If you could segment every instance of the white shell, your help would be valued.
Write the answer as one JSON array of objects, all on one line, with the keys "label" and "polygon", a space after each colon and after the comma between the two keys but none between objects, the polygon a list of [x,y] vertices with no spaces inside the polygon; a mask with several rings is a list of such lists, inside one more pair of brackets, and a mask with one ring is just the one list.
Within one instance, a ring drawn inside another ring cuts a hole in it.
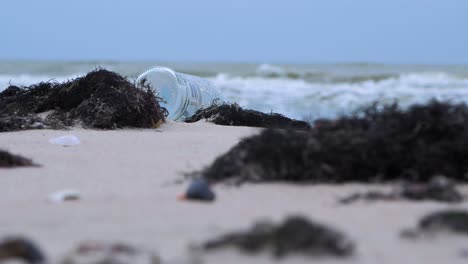
[{"label": "white shell", "polygon": [[47,200],[50,202],[55,203],[59,203],[67,201],[70,201],[79,200],[81,196],[79,191],[71,189],[66,189],[58,191],[52,193],[48,195]]},{"label": "white shell", "polygon": [[55,144],[65,146],[72,146],[80,144],[80,142],[79,138],[74,135],[64,135],[66,136],[62,136],[50,139],[49,141],[51,144]]}]

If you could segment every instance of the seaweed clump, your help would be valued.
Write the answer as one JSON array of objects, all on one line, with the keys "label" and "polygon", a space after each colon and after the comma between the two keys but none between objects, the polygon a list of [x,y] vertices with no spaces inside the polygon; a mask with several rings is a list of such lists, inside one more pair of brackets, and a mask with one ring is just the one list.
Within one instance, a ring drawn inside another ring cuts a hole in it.
[{"label": "seaweed clump", "polygon": [[37,166],[30,159],[17,155],[12,154],[6,151],[0,149],[0,168],[7,168],[23,166]]},{"label": "seaweed clump", "polygon": [[[142,83],[141,87],[137,87],[119,74],[103,69],[97,69],[82,77],[62,83],[50,82],[43,82],[27,87],[10,86],[0,94],[0,132],[36,128],[52,128],[57,129],[75,125],[81,125],[88,128],[111,129],[126,127],[151,128],[157,126],[164,121],[167,111],[158,104],[162,100],[156,96],[148,84]],[[42,117],[39,113],[50,111],[47,117]]]},{"label": "seaweed clump", "polygon": [[16,259],[20,259],[25,261],[27,263],[34,264],[45,263],[46,259],[43,253],[31,240],[21,237],[9,237],[0,241],[0,262]]},{"label": "seaweed clump", "polygon": [[266,249],[270,249],[273,255],[278,258],[283,257],[292,253],[299,253],[310,256],[319,255],[327,255],[341,257],[350,256],[354,250],[354,243],[342,233],[323,225],[308,220],[302,217],[294,216],[286,219],[283,223],[276,225],[266,222],[258,222],[249,230],[245,232],[235,232],[204,243],[202,246],[206,251],[222,248],[228,246],[234,246],[248,253],[255,253]]},{"label": "seaweed clump", "polygon": [[327,182],[331,183],[355,181],[360,182],[382,182],[402,179],[411,182],[428,182],[434,175],[443,175],[450,179],[466,182],[468,173],[468,164],[466,160],[468,153],[468,107],[464,104],[451,104],[447,102],[432,101],[424,105],[414,105],[403,111],[395,104],[379,108],[376,104],[365,109],[359,114],[339,118],[335,120],[318,120],[310,131],[277,130],[267,129],[257,135],[244,139],[225,154],[219,157],[208,167],[193,175],[200,175],[211,182],[228,181],[237,183],[248,182],[286,181],[295,182]]},{"label": "seaweed clump", "polygon": [[302,129],[309,129],[310,127],[309,123],[303,121],[291,119],[280,114],[275,113],[267,114],[258,111],[241,108],[238,104],[231,104],[226,103],[219,105],[213,105],[207,108],[198,110],[194,115],[185,120],[185,122],[195,122],[205,118],[208,121],[220,125],[235,126],[263,127],[268,128],[279,128]]},{"label": "seaweed clump", "polygon": [[429,200],[450,203],[458,203],[463,201],[463,196],[455,187],[454,183],[445,177],[443,176],[436,176],[427,183],[411,183],[405,182],[394,191],[387,193],[385,192],[371,191],[364,193],[356,193],[342,199],[340,199],[340,203],[345,204],[349,204],[361,200],[374,201],[379,200],[392,201],[401,200],[424,201]]},{"label": "seaweed clump", "polygon": [[59,263],[66,264],[143,264],[141,263],[150,264],[161,264],[162,262],[161,258],[154,252],[142,249],[125,243],[117,242],[86,241],[85,241],[79,244],[73,251],[66,255],[64,259]]},{"label": "seaweed clump", "polygon": [[464,210],[453,209],[444,210],[435,212],[424,216],[419,220],[417,228],[413,229],[405,230],[402,232],[402,236],[409,238],[414,238],[425,234],[430,235],[438,233],[445,232],[463,235],[468,235],[468,211]]}]

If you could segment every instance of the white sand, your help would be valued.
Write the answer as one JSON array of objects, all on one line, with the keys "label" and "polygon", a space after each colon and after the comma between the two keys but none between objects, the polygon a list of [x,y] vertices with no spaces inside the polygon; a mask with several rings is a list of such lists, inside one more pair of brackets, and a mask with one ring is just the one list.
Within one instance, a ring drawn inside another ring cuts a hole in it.
[{"label": "white sand", "polygon": [[[279,221],[289,214],[301,214],[338,228],[350,236],[358,244],[355,256],[348,260],[319,259],[324,263],[467,263],[468,259],[460,258],[460,251],[468,248],[467,237],[445,236],[413,242],[401,239],[399,235],[401,230],[414,226],[420,217],[437,209],[452,207],[468,208],[467,203],[455,206],[432,202],[415,203],[401,202],[359,203],[347,206],[337,205],[336,199],[355,191],[387,187],[357,185],[351,184],[339,186],[323,185],[247,184],[239,188],[215,185],[217,200],[211,204],[177,201],[176,196],[185,190],[187,183],[175,184],[185,172],[201,169],[238,142],[242,138],[259,132],[259,128],[225,127],[200,122],[193,124],[174,123],[164,124],[159,130],[133,130],[99,131],[78,129],[69,131],[38,130],[0,134],[0,148],[29,157],[43,166],[38,168],[0,169],[0,237],[17,234],[29,237],[36,241],[53,260],[58,260],[79,242],[85,240],[123,241],[157,250],[168,263],[184,263],[188,254],[187,247],[191,242],[200,242],[225,232],[247,228],[256,220],[268,218]],[[269,263],[274,261],[265,254],[253,257],[243,255],[234,250],[227,250],[203,256],[205,263]],[[82,193],[81,201],[54,204],[46,201],[50,193],[63,189],[76,189]],[[82,141],[79,146],[66,147],[50,144],[49,139],[57,136],[74,134]],[[300,257],[289,257],[284,260],[289,263],[310,263],[311,259]]]}]

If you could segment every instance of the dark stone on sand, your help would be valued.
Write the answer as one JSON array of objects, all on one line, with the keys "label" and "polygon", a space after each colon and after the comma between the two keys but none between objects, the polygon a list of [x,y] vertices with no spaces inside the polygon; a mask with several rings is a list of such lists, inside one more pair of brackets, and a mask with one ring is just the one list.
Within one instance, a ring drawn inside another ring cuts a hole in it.
[{"label": "dark stone on sand", "polygon": [[283,257],[290,254],[298,253],[310,256],[316,256],[325,255],[341,257],[350,256],[354,250],[354,243],[343,234],[329,227],[308,220],[302,217],[294,216],[286,219],[283,223],[276,225],[265,222],[256,223],[251,229],[245,232],[235,232],[204,243],[203,248],[208,251],[230,246],[234,246],[248,253],[255,253],[269,248],[275,257]]},{"label": "dark stone on sand", "polygon": [[[102,69],[97,69],[82,77],[62,83],[44,82],[25,87],[10,86],[0,94],[0,132],[39,128],[47,128],[60,129],[74,125],[81,125],[89,128],[112,129],[124,127],[150,128],[155,127],[164,121],[167,111],[158,104],[162,100],[156,96],[148,84],[142,83],[140,87],[137,87],[119,74]],[[51,110],[54,112],[44,119],[37,114]]]},{"label": "dark stone on sand", "polygon": [[340,199],[340,203],[345,204],[349,204],[359,200],[374,201],[380,200],[389,201],[401,200],[424,201],[429,200],[450,203],[458,203],[462,201],[463,197],[455,187],[452,181],[443,176],[436,176],[428,183],[416,183],[404,182],[396,191],[388,192],[371,191],[364,193],[356,193],[342,199]]},{"label": "dark stone on sand", "polygon": [[206,181],[202,179],[194,179],[190,184],[186,192],[185,197],[187,199],[193,200],[208,201],[212,201],[215,199],[215,195]]},{"label": "dark stone on sand", "polygon": [[23,157],[19,155],[15,155],[8,152],[0,149],[0,168],[7,168],[25,166],[37,166],[37,165],[33,163],[30,159]]},{"label": "dark stone on sand", "polygon": [[258,111],[241,108],[239,105],[225,103],[220,105],[214,105],[207,108],[199,110],[192,116],[184,121],[187,122],[195,122],[205,118],[209,122],[211,122],[219,125],[234,126],[244,126],[254,127],[275,128],[306,129],[310,129],[310,124],[304,121],[291,119],[280,114],[275,113],[267,114]]},{"label": "dark stone on sand", "polygon": [[25,238],[19,237],[12,237],[10,238],[6,238],[0,241],[0,262],[16,259],[21,259],[27,263],[34,264],[45,263],[45,256],[37,246],[31,241]]},{"label": "dark stone on sand", "polygon": [[423,105],[414,105],[403,111],[395,104],[381,107],[374,105],[352,116],[347,116],[334,120],[318,120],[310,131],[279,130],[267,129],[257,135],[244,139],[225,154],[217,158],[211,165],[200,172],[192,173],[206,179],[211,182],[228,181],[239,183],[244,182],[262,182],[277,181],[300,182],[326,182],[330,183],[349,182],[368,182],[372,183],[399,180],[414,182],[428,182],[434,175],[444,175],[448,178],[459,181],[467,181],[468,163],[468,107],[464,104],[453,104],[446,102],[433,101]]}]

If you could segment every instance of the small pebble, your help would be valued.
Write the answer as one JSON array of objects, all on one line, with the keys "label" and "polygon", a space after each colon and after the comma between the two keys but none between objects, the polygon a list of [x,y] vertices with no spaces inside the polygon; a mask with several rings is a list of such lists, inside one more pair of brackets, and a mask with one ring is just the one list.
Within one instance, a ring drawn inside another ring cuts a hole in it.
[{"label": "small pebble", "polygon": [[208,201],[212,201],[215,199],[215,195],[213,191],[211,190],[210,186],[205,180],[201,179],[194,179],[190,184],[186,192],[181,198],[193,200]]}]

